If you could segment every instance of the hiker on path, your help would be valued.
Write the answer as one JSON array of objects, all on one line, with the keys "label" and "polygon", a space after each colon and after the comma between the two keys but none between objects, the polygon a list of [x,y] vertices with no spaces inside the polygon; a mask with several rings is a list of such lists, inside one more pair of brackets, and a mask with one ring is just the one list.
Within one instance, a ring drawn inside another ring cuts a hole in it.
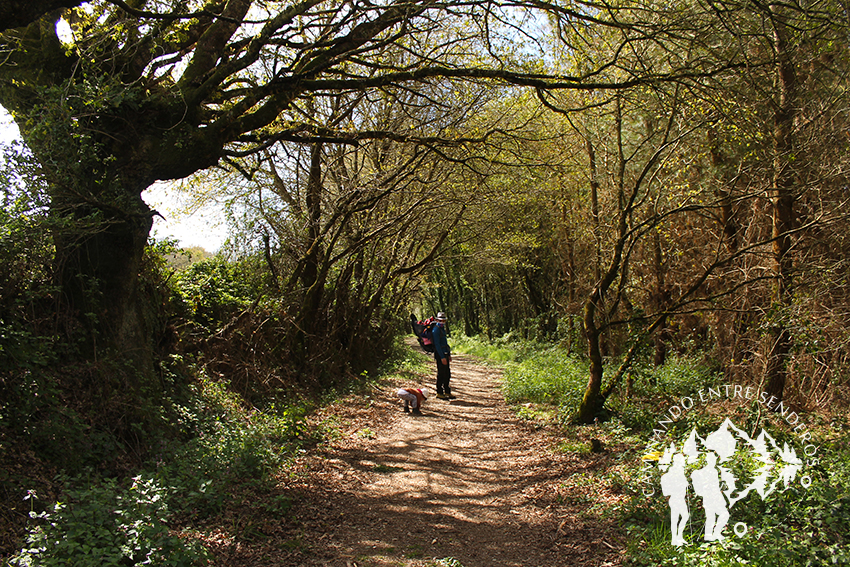
[{"label": "hiker on path", "polygon": [[423,402],[427,399],[428,393],[427,389],[400,388],[396,394],[404,401],[404,413],[410,412],[409,407],[412,408],[412,414],[421,414],[421,407]]},{"label": "hiker on path", "polygon": [[435,350],[435,357],[437,368],[436,386],[437,398],[444,399],[456,399],[451,393],[450,383],[451,375],[450,365],[451,361],[451,352],[447,341],[446,322],[446,316],[444,312],[439,312],[436,316],[436,323],[433,329],[433,334]]}]

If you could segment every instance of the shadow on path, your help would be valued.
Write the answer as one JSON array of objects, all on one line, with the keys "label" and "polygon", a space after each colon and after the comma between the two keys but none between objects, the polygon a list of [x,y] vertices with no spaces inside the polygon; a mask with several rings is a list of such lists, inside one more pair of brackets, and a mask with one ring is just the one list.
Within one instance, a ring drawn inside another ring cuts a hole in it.
[{"label": "shadow on path", "polygon": [[238,550],[230,554],[229,565],[428,566],[436,559],[454,557],[465,567],[602,566],[621,564],[617,531],[609,522],[587,513],[588,503],[572,507],[563,501],[560,488],[570,475],[606,465],[602,456],[567,456],[550,451],[551,438],[523,424],[506,407],[497,385],[498,372],[459,355],[453,360],[452,385],[458,400],[428,399],[420,416],[403,413],[393,384],[360,407],[348,407],[348,418],[355,424],[351,432],[324,449],[300,459],[295,476],[281,482],[281,493],[299,495],[293,516],[278,528],[289,536],[248,563]]}]

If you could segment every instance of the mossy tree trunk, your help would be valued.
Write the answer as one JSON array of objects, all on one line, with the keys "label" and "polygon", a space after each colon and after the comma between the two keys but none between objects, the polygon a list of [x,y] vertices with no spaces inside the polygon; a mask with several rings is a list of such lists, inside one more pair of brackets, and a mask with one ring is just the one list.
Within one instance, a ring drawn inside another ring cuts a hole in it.
[{"label": "mossy tree trunk", "polygon": [[[314,0],[283,7],[249,42],[240,31],[253,0],[212,0],[193,18],[137,12],[129,6],[100,5],[91,12],[76,12],[67,19],[74,31],[73,44],[63,45],[55,29],[61,13],[35,11],[16,22],[23,26],[0,33],[0,46],[5,55],[0,64],[0,103],[13,114],[25,141],[44,168],[51,190],[52,208],[58,227],[55,239],[57,280],[78,327],[86,328],[85,356],[95,357],[106,348],[128,354],[144,373],[152,372],[150,306],[145,304],[139,275],[154,212],[143,202],[142,194],[153,182],[183,178],[227,160],[261,151],[276,139],[310,140],[315,126],[292,120],[290,129],[273,125],[298,97],[311,98],[310,89],[328,92],[324,85],[305,85],[303,81],[315,80],[354,53],[361,55],[384,44],[387,31],[418,16],[426,8],[392,5],[380,8],[376,17],[369,8],[353,13],[341,32]],[[304,42],[289,59],[301,63],[260,78],[254,77],[242,89],[238,78],[267,54],[262,46],[275,45],[276,37],[309,25],[301,17],[338,35],[339,41]],[[357,137],[349,132],[339,135],[344,141]],[[81,4],[60,2],[56,6]]]}]

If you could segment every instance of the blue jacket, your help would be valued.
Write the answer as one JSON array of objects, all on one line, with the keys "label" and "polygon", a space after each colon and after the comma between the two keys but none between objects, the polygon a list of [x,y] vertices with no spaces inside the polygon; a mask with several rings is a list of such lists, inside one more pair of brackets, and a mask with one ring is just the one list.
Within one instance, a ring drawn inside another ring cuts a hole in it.
[{"label": "blue jacket", "polygon": [[446,358],[451,355],[451,352],[447,340],[446,330],[444,323],[437,323],[433,328],[432,332],[434,340],[435,352],[438,359]]}]

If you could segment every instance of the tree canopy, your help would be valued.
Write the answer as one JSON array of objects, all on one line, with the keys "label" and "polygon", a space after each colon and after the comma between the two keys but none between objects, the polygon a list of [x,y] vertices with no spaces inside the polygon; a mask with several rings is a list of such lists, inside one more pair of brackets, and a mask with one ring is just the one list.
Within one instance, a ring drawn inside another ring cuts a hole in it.
[{"label": "tree canopy", "polygon": [[[491,218],[509,237],[495,239],[513,254],[499,269],[520,270],[519,281],[542,328],[553,329],[559,317],[583,304],[581,330],[595,364],[588,390],[596,412],[619,378],[599,392],[606,328],[635,324],[635,274],[655,278],[646,333],[668,333],[666,322],[698,297],[703,301],[744,284],[715,281],[743,253],[769,254],[771,263],[757,262],[775,285],[766,312],[788,312],[797,289],[793,254],[799,209],[820,216],[807,187],[839,183],[840,157],[830,171],[815,167],[813,131],[838,132],[846,68],[841,5],[829,2],[784,6],[723,3],[507,2],[335,2],[106,0],[39,4],[7,16],[0,39],[0,102],[12,112],[26,142],[43,169],[54,228],[54,266],[63,304],[87,338],[83,351],[93,358],[104,347],[125,352],[149,369],[158,324],[139,279],[153,216],[142,195],[151,184],[215,170],[259,238],[273,287],[301,296],[304,308],[293,320],[306,337],[332,278],[347,290],[354,283],[368,246],[392,236],[400,247],[388,257],[371,249],[394,276],[422,271],[450,241],[465,252],[452,260],[458,270]],[[706,218],[720,218],[723,246],[675,252],[692,263],[666,261],[665,234],[693,226],[711,235]],[[771,391],[781,397],[793,341],[786,321],[774,318],[766,361]],[[439,204],[439,221],[459,232],[437,231],[418,247],[404,236],[404,228]],[[747,236],[741,214],[746,201],[772,223],[768,234],[757,221]],[[351,309],[377,305],[393,278],[380,280]],[[578,234],[589,236],[587,282],[578,279]],[[451,278],[473,318],[469,278]],[[672,289],[667,271],[674,265],[690,274]],[[550,202],[559,203],[560,217],[541,220]],[[544,242],[551,242],[557,257],[543,253]]]}]

